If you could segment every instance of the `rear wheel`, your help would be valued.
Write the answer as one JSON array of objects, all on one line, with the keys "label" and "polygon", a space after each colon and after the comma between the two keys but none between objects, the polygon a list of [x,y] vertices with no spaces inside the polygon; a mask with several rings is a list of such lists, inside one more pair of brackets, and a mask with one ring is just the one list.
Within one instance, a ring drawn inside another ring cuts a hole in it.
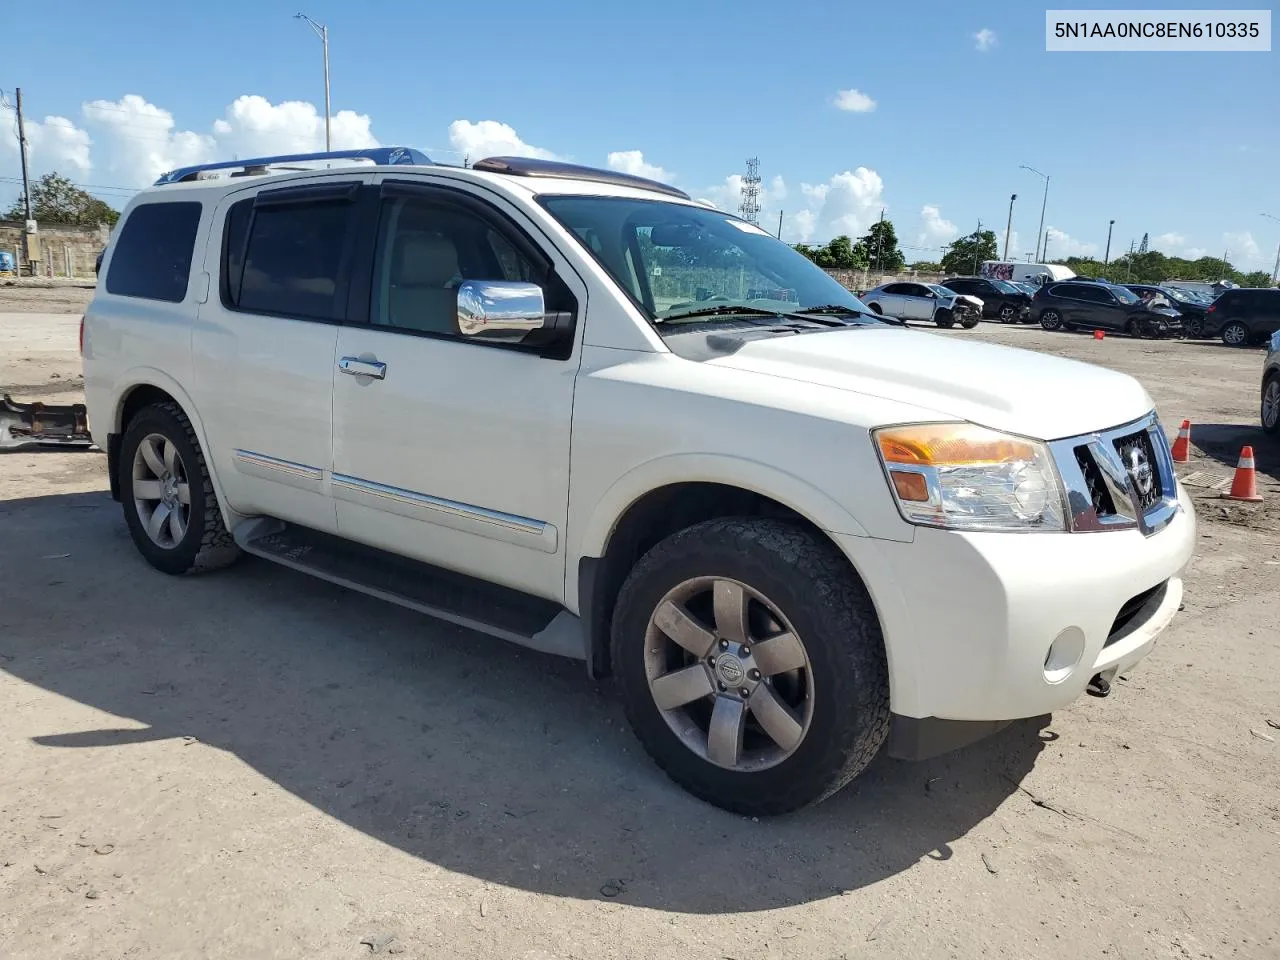
[{"label": "rear wheel", "polygon": [[119,464],[119,486],[126,523],[136,546],[150,564],[163,572],[175,575],[221,567],[233,562],[240,553],[223,522],[206,464],[190,421],[175,402],[166,402],[144,407],[127,425],[122,440]]},{"label": "rear wheel", "polygon": [[882,315],[883,313],[881,306],[877,303],[874,302],[869,305],[872,312],[878,315]]},{"label": "rear wheel", "polygon": [[1056,331],[1062,329],[1063,325],[1063,318],[1058,310],[1050,308],[1042,311],[1040,315],[1040,323],[1043,329],[1047,331]]},{"label": "rear wheel", "polygon": [[649,551],[631,572],[621,590],[612,625],[613,661],[630,724],[651,757],[681,786],[710,803],[742,814],[767,815],[786,813],[830,796],[863,770],[883,745],[889,724],[888,682],[882,633],[869,594],[847,562],[829,542],[780,521],[732,518],[705,522],[672,535]]},{"label": "rear wheel", "polygon": [[1224,344],[1231,346],[1247,346],[1249,339],[1249,330],[1244,324],[1238,321],[1234,321],[1227,324],[1221,331],[1221,338]]},{"label": "rear wheel", "polygon": [[1273,373],[1265,381],[1262,392],[1261,415],[1262,428],[1266,433],[1274,435],[1280,432],[1280,374]]},{"label": "rear wheel", "polygon": [[1185,318],[1185,330],[1187,338],[1197,339],[1203,336],[1203,329],[1204,317],[1193,315]]}]

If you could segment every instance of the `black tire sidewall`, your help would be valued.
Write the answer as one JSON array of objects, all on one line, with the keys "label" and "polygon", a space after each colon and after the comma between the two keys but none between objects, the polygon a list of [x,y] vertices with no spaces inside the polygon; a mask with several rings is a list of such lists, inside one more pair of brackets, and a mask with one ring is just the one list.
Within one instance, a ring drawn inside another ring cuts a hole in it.
[{"label": "black tire sidewall", "polygon": [[1018,311],[1011,305],[1007,304],[1000,307],[998,317],[1002,323],[1013,323],[1017,321]]},{"label": "black tire sidewall", "polygon": [[[184,574],[193,567],[202,545],[206,512],[203,460],[189,438],[187,426],[168,410],[157,405],[145,409],[131,420],[122,439],[118,470],[119,487],[124,515],[131,536],[138,549],[152,566],[171,574]],[[150,434],[160,434],[176,446],[187,476],[190,500],[188,527],[181,543],[170,549],[163,548],[153,542],[146,532],[137,511],[132,491],[134,458],[141,441]]]},{"label": "black tire sidewall", "polygon": [[953,327],[955,322],[954,317],[951,311],[945,308],[940,308],[935,312],[934,321],[938,327],[946,329]]},{"label": "black tire sidewall", "polygon": [[[1243,347],[1248,345],[1250,337],[1248,327],[1238,321],[1231,321],[1223,327],[1220,335],[1223,343],[1229,346]],[[1239,341],[1234,343],[1227,339],[1227,331],[1237,328],[1244,330],[1244,337]]]},{"label": "black tire sidewall", "polygon": [[[1062,329],[1063,325],[1063,321],[1061,313],[1053,309],[1043,310],[1040,316],[1040,323],[1043,329],[1052,332]],[[1047,318],[1051,315],[1057,319],[1050,321]]]},{"label": "black tire sidewall", "polygon": [[[875,717],[856,717],[858,706],[869,694],[859,695],[865,684],[883,685],[887,703],[887,676],[861,677],[835,641],[847,639],[811,578],[796,575],[796,571],[771,561],[770,555],[745,549],[743,543],[713,534],[695,545],[690,538],[679,552],[664,554],[661,566],[645,568],[642,561],[625,584],[614,617],[614,671],[636,735],[671,777],[707,801],[744,812],[776,812],[752,807],[753,799],[791,797],[783,806],[790,810],[821,799],[845,782],[829,783],[846,767],[851,725],[875,725]],[[650,614],[672,588],[691,578],[719,576],[745,582],[771,599],[788,618],[804,643],[814,674],[813,714],[809,730],[793,755],[769,769],[747,773],[721,768],[695,755],[670,728],[650,693],[644,662],[645,637]],[[875,642],[884,645],[879,623],[868,624]]]},{"label": "black tire sidewall", "polygon": [[[1277,411],[1277,417],[1275,422],[1270,425],[1267,424],[1260,404],[1260,424],[1263,431],[1270,435],[1275,435],[1280,432],[1280,410]],[[1264,380],[1262,391],[1262,399],[1265,401],[1266,392],[1270,385],[1280,381],[1280,374],[1273,373]]]}]

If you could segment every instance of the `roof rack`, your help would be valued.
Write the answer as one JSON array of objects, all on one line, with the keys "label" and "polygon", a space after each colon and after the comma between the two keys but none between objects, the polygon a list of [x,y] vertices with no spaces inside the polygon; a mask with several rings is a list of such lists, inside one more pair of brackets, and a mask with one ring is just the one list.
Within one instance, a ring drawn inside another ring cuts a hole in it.
[{"label": "roof rack", "polygon": [[483,159],[473,164],[472,168],[479,171],[519,176],[572,179],[634,187],[662,193],[688,200],[692,199],[688,194],[677,188],[648,178],[607,170],[549,160],[521,157],[500,156]]},{"label": "roof rack", "polygon": [[243,172],[231,176],[261,175],[267,173],[267,167],[294,163],[346,159],[367,159],[378,165],[431,165],[432,161],[423,152],[407,147],[379,147],[362,149],[295,154],[219,162],[182,167],[164,174],[154,183],[160,185],[206,179],[200,175],[210,171],[239,169]]}]

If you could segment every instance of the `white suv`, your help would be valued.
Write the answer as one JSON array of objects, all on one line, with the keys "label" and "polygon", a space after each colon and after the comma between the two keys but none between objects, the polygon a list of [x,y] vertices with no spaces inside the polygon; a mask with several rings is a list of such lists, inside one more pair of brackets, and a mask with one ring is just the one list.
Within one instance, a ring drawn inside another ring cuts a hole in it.
[{"label": "white suv", "polygon": [[[82,332],[88,409],[95,439],[108,450],[112,488],[140,553],[171,575],[215,567],[247,552],[538,650],[584,659],[592,676],[614,675],[636,735],[661,767],[698,797],[744,814],[782,813],[829,796],[881,752],[919,759],[967,743],[1011,721],[1059,709],[1143,658],[1178,609],[1196,524],[1147,392],[1131,377],[1045,355],[942,337],[878,319],[822,270],[757,227],[653,181],[558,163],[495,157],[465,170],[393,149],[268,159],[177,171],[131,201],[110,244]],[[341,161],[338,167],[267,174],[274,165]]]}]

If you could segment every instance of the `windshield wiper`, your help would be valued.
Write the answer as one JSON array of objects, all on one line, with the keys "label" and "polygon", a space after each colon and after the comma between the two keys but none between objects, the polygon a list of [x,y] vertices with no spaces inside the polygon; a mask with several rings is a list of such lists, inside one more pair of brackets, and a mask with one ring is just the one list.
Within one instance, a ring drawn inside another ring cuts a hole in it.
[{"label": "windshield wiper", "polygon": [[781,318],[786,315],[777,312],[742,306],[724,304],[719,306],[703,308],[655,318],[654,323],[661,323],[682,322],[686,320],[708,317],[731,315],[737,315],[755,317]]},{"label": "windshield wiper", "polygon": [[894,323],[906,326],[905,321],[839,304],[832,304],[805,308],[794,312],[793,315],[808,317],[812,314],[823,315],[841,315],[859,317],[869,317],[875,320]]}]

